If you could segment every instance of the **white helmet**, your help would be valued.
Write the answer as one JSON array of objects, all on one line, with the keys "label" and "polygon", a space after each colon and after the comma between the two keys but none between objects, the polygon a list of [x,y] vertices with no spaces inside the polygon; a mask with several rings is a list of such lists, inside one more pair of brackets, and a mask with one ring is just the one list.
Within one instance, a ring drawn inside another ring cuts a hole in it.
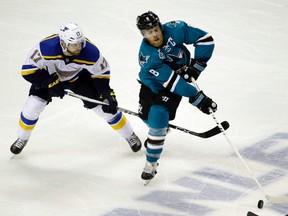
[{"label": "white helmet", "polygon": [[86,41],[82,31],[80,27],[75,23],[70,22],[61,27],[60,28],[59,34],[60,40],[60,44],[64,53],[66,52],[69,44],[74,44],[81,43],[83,49],[86,45]]}]

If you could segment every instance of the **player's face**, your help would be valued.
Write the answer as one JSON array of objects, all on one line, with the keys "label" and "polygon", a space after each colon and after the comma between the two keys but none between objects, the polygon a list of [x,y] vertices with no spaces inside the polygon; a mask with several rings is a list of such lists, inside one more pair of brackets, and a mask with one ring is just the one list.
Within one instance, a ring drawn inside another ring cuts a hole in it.
[{"label": "player's face", "polygon": [[82,49],[82,43],[69,43],[67,48],[67,52],[72,55],[75,56],[79,55]]},{"label": "player's face", "polygon": [[158,47],[162,46],[163,42],[163,34],[161,29],[159,25],[157,25],[157,26],[150,29],[148,29],[142,30],[143,35],[147,40],[151,46],[155,47],[159,48]]}]

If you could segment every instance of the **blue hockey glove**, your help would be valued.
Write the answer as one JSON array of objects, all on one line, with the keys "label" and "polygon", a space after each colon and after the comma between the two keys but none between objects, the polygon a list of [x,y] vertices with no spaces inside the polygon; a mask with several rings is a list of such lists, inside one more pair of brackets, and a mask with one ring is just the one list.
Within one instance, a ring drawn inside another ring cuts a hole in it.
[{"label": "blue hockey glove", "polygon": [[191,77],[192,77],[196,80],[197,80],[202,71],[207,67],[206,63],[202,63],[197,61],[192,58],[191,59],[190,64],[187,68],[182,74],[182,76],[186,81],[190,83],[192,82]]},{"label": "blue hockey glove", "polygon": [[116,96],[113,90],[114,89],[110,89],[110,91],[103,93],[100,98],[105,102],[109,103],[109,106],[104,105],[103,104],[102,109],[105,113],[109,113],[113,114],[117,113],[117,109],[118,103],[116,99]]},{"label": "blue hockey glove", "polygon": [[56,73],[52,75],[51,75],[48,79],[43,82],[45,83],[42,83],[41,87],[44,88],[48,89],[49,95],[52,97],[60,97],[61,99],[63,98],[65,93],[64,92],[64,87],[61,82],[57,74]]},{"label": "blue hockey glove", "polygon": [[203,92],[204,91],[199,91],[196,96],[192,98],[189,98],[189,103],[190,103],[195,106],[204,113],[206,114],[210,114],[209,110],[211,109],[214,113],[217,109],[217,104],[210,98],[206,96]]}]

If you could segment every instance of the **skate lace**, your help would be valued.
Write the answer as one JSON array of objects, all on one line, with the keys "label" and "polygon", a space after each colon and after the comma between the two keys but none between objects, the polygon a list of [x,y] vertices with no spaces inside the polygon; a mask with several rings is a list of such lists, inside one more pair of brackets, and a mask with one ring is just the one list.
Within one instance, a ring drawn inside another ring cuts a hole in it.
[{"label": "skate lace", "polygon": [[24,147],[26,143],[26,141],[18,140],[14,145],[15,147],[20,148],[20,149]]},{"label": "skate lace", "polygon": [[138,144],[139,143],[138,138],[135,134],[131,134],[133,135],[129,138],[128,142],[130,146],[131,147]]}]

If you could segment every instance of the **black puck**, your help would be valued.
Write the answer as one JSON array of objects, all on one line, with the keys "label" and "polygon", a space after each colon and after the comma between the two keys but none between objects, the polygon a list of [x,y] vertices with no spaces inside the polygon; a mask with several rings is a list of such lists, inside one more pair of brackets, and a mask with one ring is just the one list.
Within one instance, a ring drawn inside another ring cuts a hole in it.
[{"label": "black puck", "polygon": [[263,200],[259,200],[257,206],[259,209],[262,209],[264,204],[264,201]]}]

